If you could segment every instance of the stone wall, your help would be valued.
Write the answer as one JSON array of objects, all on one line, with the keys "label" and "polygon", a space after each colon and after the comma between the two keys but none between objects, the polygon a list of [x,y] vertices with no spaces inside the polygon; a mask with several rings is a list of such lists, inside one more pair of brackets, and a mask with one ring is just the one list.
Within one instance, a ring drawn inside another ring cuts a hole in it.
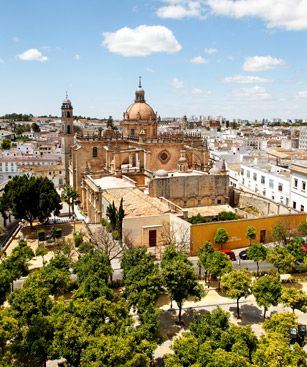
[{"label": "stone wall", "polygon": [[149,182],[149,195],[156,197],[163,197],[173,202],[180,207],[189,207],[204,206],[222,204],[228,204],[228,176],[224,175],[205,175],[190,175],[168,177],[154,178]]},{"label": "stone wall", "polygon": [[241,192],[238,197],[237,207],[242,208],[251,207],[256,208],[260,215],[279,215],[293,213],[297,213],[297,211],[287,207],[287,206],[280,204],[268,199],[266,199],[255,194],[249,193]]}]

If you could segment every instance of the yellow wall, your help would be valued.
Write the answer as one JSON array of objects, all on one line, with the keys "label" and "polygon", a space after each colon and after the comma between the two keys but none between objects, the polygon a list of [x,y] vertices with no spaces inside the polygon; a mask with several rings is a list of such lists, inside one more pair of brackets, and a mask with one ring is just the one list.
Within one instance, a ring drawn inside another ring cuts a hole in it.
[{"label": "yellow wall", "polygon": [[[278,223],[282,223],[289,228],[294,229],[298,227],[301,223],[306,221],[307,214],[303,213],[298,214],[290,214],[257,218],[253,219],[247,219],[231,221],[209,223],[203,224],[196,224],[191,226],[191,255],[193,256],[197,255],[197,251],[206,241],[210,241],[214,246],[214,237],[218,228],[223,228],[229,233],[229,241],[222,247],[225,249],[232,249],[245,247],[249,245],[249,242],[246,238],[247,226],[254,226],[257,232],[256,238],[253,242],[260,242],[260,230],[266,230],[266,242],[271,242],[272,240],[271,232],[273,227]],[[220,248],[219,246],[215,246],[216,248]]]}]

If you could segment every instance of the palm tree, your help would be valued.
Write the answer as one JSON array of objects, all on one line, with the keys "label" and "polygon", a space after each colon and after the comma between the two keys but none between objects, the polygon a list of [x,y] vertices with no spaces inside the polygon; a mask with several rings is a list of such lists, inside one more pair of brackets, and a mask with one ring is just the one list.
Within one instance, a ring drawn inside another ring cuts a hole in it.
[{"label": "palm tree", "polygon": [[66,186],[65,184],[63,191],[61,195],[61,199],[68,204],[69,208],[69,218],[71,215],[71,208],[73,213],[74,213],[74,205],[77,201],[79,197],[79,195],[77,191],[72,188],[68,183]]}]

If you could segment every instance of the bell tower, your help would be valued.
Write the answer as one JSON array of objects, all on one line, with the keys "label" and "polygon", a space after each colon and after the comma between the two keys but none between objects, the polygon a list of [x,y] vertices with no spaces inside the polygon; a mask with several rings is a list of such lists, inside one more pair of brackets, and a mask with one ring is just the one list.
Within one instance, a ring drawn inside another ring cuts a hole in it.
[{"label": "bell tower", "polygon": [[74,138],[74,132],[73,123],[74,119],[73,114],[73,107],[71,102],[68,98],[67,91],[66,93],[66,97],[63,102],[61,108],[61,118],[63,126],[62,129],[62,162],[65,168],[65,183],[68,184],[70,183],[69,166],[71,155],[71,148],[73,144]]}]

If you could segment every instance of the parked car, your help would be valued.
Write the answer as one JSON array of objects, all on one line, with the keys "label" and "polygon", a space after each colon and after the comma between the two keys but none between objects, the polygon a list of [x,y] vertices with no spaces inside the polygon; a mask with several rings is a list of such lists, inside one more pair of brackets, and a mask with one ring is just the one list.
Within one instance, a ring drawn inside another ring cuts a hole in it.
[{"label": "parked car", "polygon": [[232,261],[236,261],[236,257],[234,252],[233,251],[229,249],[224,249],[226,250],[220,250],[220,252],[224,253],[229,256],[229,257]]},{"label": "parked car", "polygon": [[247,260],[249,259],[247,254],[247,250],[244,250],[240,252],[239,255],[240,259],[243,260]]}]

